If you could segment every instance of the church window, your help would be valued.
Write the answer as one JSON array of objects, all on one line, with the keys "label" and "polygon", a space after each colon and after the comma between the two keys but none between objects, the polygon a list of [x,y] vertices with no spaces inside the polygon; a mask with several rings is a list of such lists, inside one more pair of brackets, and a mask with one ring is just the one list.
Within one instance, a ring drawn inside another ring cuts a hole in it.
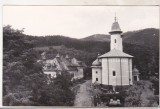
[{"label": "church window", "polygon": [[113,72],[113,76],[116,76],[116,72],[114,70]]},{"label": "church window", "polygon": [[98,73],[96,70],[96,75]]},{"label": "church window", "polygon": [[96,81],[98,81],[98,78],[96,78]]},{"label": "church window", "polygon": [[115,42],[116,44],[116,39],[114,40]]}]

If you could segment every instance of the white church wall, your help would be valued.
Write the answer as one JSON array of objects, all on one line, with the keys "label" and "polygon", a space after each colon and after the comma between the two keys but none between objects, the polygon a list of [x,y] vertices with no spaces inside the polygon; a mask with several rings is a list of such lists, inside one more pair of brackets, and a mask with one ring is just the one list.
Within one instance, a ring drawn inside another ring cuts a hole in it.
[{"label": "white church wall", "polygon": [[122,74],[122,85],[129,85],[129,63],[128,65],[129,58],[121,58]]},{"label": "white church wall", "polygon": [[[120,80],[121,76],[120,75],[120,59],[118,58],[109,58],[109,77],[110,75],[109,80],[109,85],[114,85],[112,86],[120,85],[121,81]],[[115,77],[113,74],[114,70],[115,72]]]},{"label": "white church wall", "polygon": [[111,50],[115,48],[116,49],[120,50],[121,52],[123,50],[122,43],[122,39],[120,34],[112,34],[111,37],[111,43],[110,44]]},{"label": "white church wall", "polygon": [[102,61],[102,84],[107,85],[108,85],[108,59],[107,58],[103,58]]},{"label": "white church wall", "polygon": [[130,83],[132,86],[133,82],[132,74],[133,76],[132,71],[132,59],[130,57],[129,61],[130,69]]},{"label": "white church wall", "polygon": [[[100,84],[102,83],[102,77],[101,79],[102,75],[101,76],[102,72],[101,68],[94,67],[93,69],[92,67],[92,83],[95,83],[96,82]],[[98,82],[97,80],[98,78]]]},{"label": "white church wall", "polygon": [[[132,68],[131,70],[132,64],[132,60],[130,59],[130,65],[128,65],[128,61],[129,59],[127,58],[103,58],[102,61],[102,84],[109,85],[115,85],[113,86],[120,85],[129,85],[129,66],[130,68],[130,74],[131,82],[130,82],[132,85]],[[108,69],[109,71],[109,84],[108,81]],[[115,72],[115,76],[114,77],[113,72]],[[109,65],[109,70],[108,68]],[[108,59],[108,63],[107,61]],[[121,61],[121,65],[120,63]]]}]

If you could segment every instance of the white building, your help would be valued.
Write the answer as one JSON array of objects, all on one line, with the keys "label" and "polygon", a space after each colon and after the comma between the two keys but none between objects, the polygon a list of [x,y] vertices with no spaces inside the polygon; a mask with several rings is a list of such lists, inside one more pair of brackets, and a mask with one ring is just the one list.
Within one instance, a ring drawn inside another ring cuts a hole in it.
[{"label": "white building", "polygon": [[41,54],[42,58],[42,60],[41,60],[43,64],[43,70],[44,74],[46,74],[53,78],[56,78],[58,73],[59,74],[60,74],[65,71],[71,74],[74,77],[71,79],[80,79],[84,77],[84,68],[86,67],[85,63],[82,62],[77,60],[76,58],[70,58],[67,54],[64,58],[62,55],[61,57],[58,53],[55,58],[51,59],[46,59],[46,54],[45,52]]},{"label": "white building", "polygon": [[111,31],[109,32],[110,34],[111,39],[110,46],[110,51],[98,57],[92,64],[92,83],[97,83],[105,85],[120,86],[132,85],[133,84],[132,79],[132,60],[133,56],[130,55],[123,52],[122,37],[122,32],[118,23],[115,17],[115,21],[112,25]]}]

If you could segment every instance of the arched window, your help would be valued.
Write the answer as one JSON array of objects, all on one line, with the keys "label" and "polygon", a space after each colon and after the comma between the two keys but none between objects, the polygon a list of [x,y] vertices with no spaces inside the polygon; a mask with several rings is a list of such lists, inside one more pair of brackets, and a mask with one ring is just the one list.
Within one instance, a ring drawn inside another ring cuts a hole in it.
[{"label": "arched window", "polygon": [[116,76],[116,72],[114,70],[113,72],[113,76]]},{"label": "arched window", "polygon": [[98,73],[96,70],[96,75]]},{"label": "arched window", "polygon": [[116,39],[114,41],[116,44]]}]

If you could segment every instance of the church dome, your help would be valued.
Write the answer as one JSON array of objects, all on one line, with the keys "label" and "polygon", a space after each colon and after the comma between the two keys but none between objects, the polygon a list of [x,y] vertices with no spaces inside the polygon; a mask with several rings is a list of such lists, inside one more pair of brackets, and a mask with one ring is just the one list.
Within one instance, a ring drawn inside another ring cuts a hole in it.
[{"label": "church dome", "polygon": [[117,21],[116,21],[112,24],[111,31],[109,32],[110,34],[115,33],[122,33],[122,32],[119,25]]},{"label": "church dome", "polygon": [[100,61],[99,62],[97,58],[92,64],[94,66],[101,66],[101,62]]}]

